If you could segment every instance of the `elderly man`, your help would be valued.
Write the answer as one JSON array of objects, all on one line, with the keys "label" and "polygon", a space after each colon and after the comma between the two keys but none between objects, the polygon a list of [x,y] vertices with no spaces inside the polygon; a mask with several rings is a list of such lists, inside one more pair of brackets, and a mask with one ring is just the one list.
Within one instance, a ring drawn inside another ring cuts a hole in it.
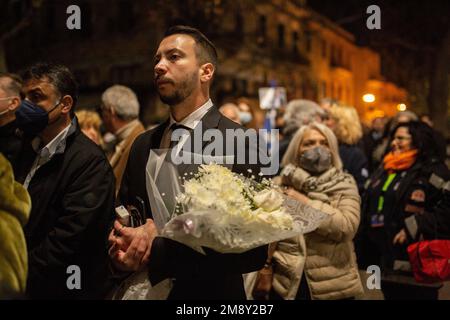
[{"label": "elderly man", "polygon": [[34,136],[33,140],[24,142],[24,146],[14,166],[17,181],[23,184],[31,196],[32,208],[29,221],[25,228],[25,233],[28,251],[29,271],[27,286],[27,294],[29,298],[49,299],[88,298],[100,298],[104,293],[108,267],[107,251],[105,247],[105,243],[113,217],[114,203],[114,176],[108,161],[101,149],[81,132],[74,111],[77,100],[77,85],[71,71],[66,66],[43,63],[39,63],[26,70],[23,77],[24,83],[22,91],[24,99],[20,107],[16,112],[17,123],[20,129],[30,136]]},{"label": "elderly man", "polygon": [[17,129],[15,113],[21,102],[20,93],[22,85],[22,81],[18,75],[5,73],[0,73],[0,151],[10,162],[14,162],[16,157],[22,146],[22,139],[17,134],[16,129]]},{"label": "elderly man", "polygon": [[135,93],[129,88],[121,85],[114,85],[106,90],[102,96],[102,119],[107,130],[115,135],[117,139],[114,153],[112,155],[109,160],[114,172],[116,179],[116,194],[118,192],[126,166],[131,147],[134,141],[139,135],[146,130],[138,118],[140,109],[138,100]]}]

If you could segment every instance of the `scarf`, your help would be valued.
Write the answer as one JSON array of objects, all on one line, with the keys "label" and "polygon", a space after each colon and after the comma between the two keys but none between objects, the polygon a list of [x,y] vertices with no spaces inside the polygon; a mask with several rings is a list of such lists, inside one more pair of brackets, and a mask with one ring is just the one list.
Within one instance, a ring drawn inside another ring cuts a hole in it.
[{"label": "scarf", "polygon": [[311,175],[300,167],[296,167],[289,179],[283,181],[285,185],[291,186],[298,191],[307,195],[307,197],[313,200],[319,200],[329,204],[331,200],[329,197],[339,192],[344,192],[344,190],[340,190],[342,185],[340,185],[341,182],[346,181],[352,184],[352,178],[347,174],[342,171],[332,167],[320,175],[316,176]]},{"label": "scarf", "polygon": [[384,165],[384,169],[389,173],[395,172],[396,171],[400,171],[408,169],[413,165],[416,159],[418,151],[416,149],[408,151],[397,154],[389,153],[385,156],[383,161]]}]

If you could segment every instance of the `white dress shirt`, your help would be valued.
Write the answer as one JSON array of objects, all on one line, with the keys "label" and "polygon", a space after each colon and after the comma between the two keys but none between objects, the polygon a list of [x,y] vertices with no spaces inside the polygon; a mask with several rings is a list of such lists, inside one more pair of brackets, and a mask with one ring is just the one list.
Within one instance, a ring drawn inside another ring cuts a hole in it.
[{"label": "white dress shirt", "polygon": [[[161,149],[165,149],[169,148],[171,139],[171,133],[170,127],[174,124],[182,125],[192,130],[194,130],[200,122],[204,116],[213,106],[211,99],[210,99],[199,108],[190,114],[185,118],[179,122],[176,122],[170,114],[170,120],[169,124],[164,131],[160,146]],[[181,148],[188,138],[190,133],[187,130],[186,133],[182,135],[177,145],[177,149]]]},{"label": "white dress shirt", "polygon": [[32,147],[37,154],[37,156],[32,166],[30,171],[27,176],[23,185],[27,190],[31,180],[34,176],[37,170],[46,163],[52,159],[52,158],[57,152],[60,153],[64,151],[65,147],[66,138],[72,123],[64,129],[53,139],[45,146],[43,148],[39,149],[41,142],[41,138],[39,137],[34,138],[31,143]]},{"label": "white dress shirt", "polygon": [[[179,122],[176,122],[170,114],[170,118],[169,125],[166,127],[162,137],[160,145],[160,149],[168,149],[170,146],[172,131],[171,133],[170,127],[174,124],[182,125],[192,130],[194,130],[200,122],[206,113],[214,106],[210,98],[207,102],[190,114],[185,118]],[[167,151],[164,151],[161,155],[157,156],[155,176],[158,177],[160,169],[166,157]],[[186,132],[182,134],[176,147],[178,153],[183,146],[189,137],[189,131],[185,130]]]}]

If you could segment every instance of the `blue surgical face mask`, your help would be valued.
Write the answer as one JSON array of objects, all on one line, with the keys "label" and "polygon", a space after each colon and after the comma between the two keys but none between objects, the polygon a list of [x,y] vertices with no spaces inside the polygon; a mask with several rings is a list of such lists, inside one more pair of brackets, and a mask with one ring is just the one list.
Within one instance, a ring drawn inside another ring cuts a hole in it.
[{"label": "blue surgical face mask", "polygon": [[246,124],[252,121],[252,114],[250,112],[242,111],[239,113],[240,120],[242,124]]},{"label": "blue surgical face mask", "polygon": [[36,135],[44,130],[48,124],[49,120],[49,113],[53,111],[61,103],[60,101],[48,112],[41,108],[35,104],[27,100],[22,100],[21,104],[17,110],[15,114],[18,127],[27,135]]}]

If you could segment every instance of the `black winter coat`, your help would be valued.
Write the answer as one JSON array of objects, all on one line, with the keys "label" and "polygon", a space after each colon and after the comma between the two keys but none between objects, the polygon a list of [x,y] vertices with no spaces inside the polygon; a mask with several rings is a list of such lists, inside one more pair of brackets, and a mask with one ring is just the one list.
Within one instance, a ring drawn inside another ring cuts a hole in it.
[{"label": "black winter coat", "polygon": [[358,186],[359,193],[361,195],[364,189],[364,185],[367,179],[369,174],[368,167],[368,161],[362,149],[360,149],[357,145],[339,144],[339,154],[343,164],[343,169],[347,172],[353,176]]},{"label": "black winter coat", "polygon": [[14,163],[22,147],[22,139],[17,132],[17,128],[15,120],[1,127],[0,128],[0,152],[7,158],[9,162]]},{"label": "black winter coat", "polygon": [[[371,264],[381,264],[386,269],[392,269],[395,260],[407,261],[408,257],[406,249],[414,240],[410,236],[404,245],[393,245],[392,241],[397,233],[402,229],[406,230],[405,219],[413,215],[423,217],[442,197],[442,193],[432,186],[428,180],[433,172],[443,178],[448,177],[448,169],[439,161],[431,159],[425,162],[416,162],[410,169],[399,172],[385,192],[381,191],[388,175],[382,166],[374,172],[369,181],[362,201],[361,220],[360,228],[356,240],[358,259],[361,267]],[[380,194],[384,194],[384,203],[383,208],[384,226],[380,228],[371,228],[371,219],[377,210]],[[376,254],[380,255],[381,260],[373,259]],[[368,255],[373,257],[365,259]],[[367,241],[372,244],[367,246]]]},{"label": "black winter coat", "polygon": [[[417,231],[415,235],[411,234],[409,235],[415,240],[419,240],[421,236],[426,240],[443,239],[450,240],[450,190],[446,189],[435,190],[439,196],[435,201],[434,205],[426,209],[423,214],[415,215],[415,218],[417,226]],[[450,178],[447,171],[446,179]],[[407,231],[411,232],[408,228]]]},{"label": "black winter coat", "polygon": [[[64,152],[57,154],[48,162],[39,168],[30,182],[28,189],[32,200],[32,209],[29,221],[25,228],[25,232],[28,249],[29,269],[27,288],[28,297],[34,299],[78,299],[102,298],[105,293],[108,265],[107,242],[108,232],[114,218],[114,189],[115,182],[112,170],[102,150],[81,132],[75,118],[73,130],[69,130]],[[23,183],[29,172],[36,155],[29,142],[24,147],[14,167],[17,180]],[[78,266],[81,273],[81,289],[68,290],[67,282],[77,284],[74,278],[68,279],[74,272],[67,268],[72,265]]]}]

